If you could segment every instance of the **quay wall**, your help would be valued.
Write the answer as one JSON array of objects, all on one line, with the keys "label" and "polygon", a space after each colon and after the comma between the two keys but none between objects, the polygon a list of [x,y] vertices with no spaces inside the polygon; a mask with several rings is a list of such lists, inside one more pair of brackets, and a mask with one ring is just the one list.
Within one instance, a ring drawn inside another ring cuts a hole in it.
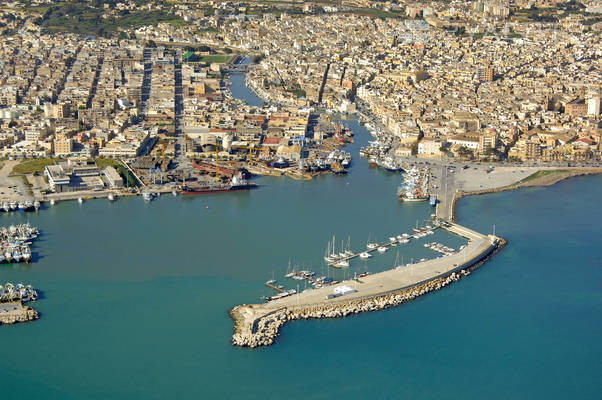
[{"label": "quay wall", "polygon": [[557,183],[561,181],[572,177],[590,175],[602,174],[602,168],[571,168],[565,170],[563,169],[552,175],[534,179],[530,181],[521,181],[510,185],[494,188],[490,188],[471,191],[464,191],[460,189],[457,189],[452,199],[450,220],[456,222],[457,201],[463,197],[475,195],[482,195],[515,190],[528,187],[543,186],[549,186]]},{"label": "quay wall", "polygon": [[[344,317],[362,312],[374,311],[394,307],[435,290],[439,290],[469,274],[483,264],[506,244],[505,240],[500,238],[498,242],[476,257],[441,275],[410,286],[363,298],[359,298],[309,305],[291,306],[273,310],[256,318],[245,326],[245,321],[241,316],[247,311],[251,312],[252,306],[244,305],[236,307],[230,313],[236,324],[231,344],[243,347],[255,347],[272,345],[279,334],[279,328],[289,321],[314,318],[333,318]],[[245,311],[245,307],[250,309]]]}]

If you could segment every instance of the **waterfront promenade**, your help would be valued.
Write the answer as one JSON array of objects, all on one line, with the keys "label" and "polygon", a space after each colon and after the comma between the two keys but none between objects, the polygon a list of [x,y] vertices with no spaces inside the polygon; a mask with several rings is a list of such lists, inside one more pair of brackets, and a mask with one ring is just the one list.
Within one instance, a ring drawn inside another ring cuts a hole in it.
[{"label": "waterfront promenade", "polygon": [[[458,272],[465,271],[484,260],[504,242],[500,238],[490,235],[484,235],[462,226],[455,224],[446,224],[443,228],[453,233],[468,239],[468,245],[458,252],[447,256],[413,264],[409,264],[357,279],[344,281],[338,284],[324,287],[299,293],[263,304],[237,306],[231,313],[236,322],[234,343],[242,346],[251,345],[271,344],[273,337],[257,342],[255,336],[258,331],[258,324],[267,324],[263,319],[284,310],[288,312],[299,310],[321,309],[337,307],[372,299],[384,298],[383,296],[418,288],[422,294],[434,288],[420,287],[436,280],[452,277],[454,281]],[[327,295],[332,295],[335,289],[347,286],[355,291],[342,296],[327,299]],[[276,336],[278,329],[268,329]],[[439,284],[435,289],[441,288]],[[444,286],[452,281],[447,281]],[[261,333],[265,332],[264,328]]]}]

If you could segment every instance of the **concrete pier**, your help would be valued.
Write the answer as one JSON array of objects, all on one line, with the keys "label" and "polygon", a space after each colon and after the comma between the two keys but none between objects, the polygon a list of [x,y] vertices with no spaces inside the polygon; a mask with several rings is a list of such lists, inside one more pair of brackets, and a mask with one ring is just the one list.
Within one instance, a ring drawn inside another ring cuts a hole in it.
[{"label": "concrete pier", "polygon": [[[445,224],[442,228],[468,239],[468,243],[464,249],[451,255],[401,267],[364,277],[360,279],[344,281],[336,285],[327,286],[262,304],[244,305],[236,307],[230,312],[236,324],[233,344],[253,347],[261,345],[271,344],[278,333],[278,327],[290,319],[298,319],[298,315],[314,318],[345,316],[350,312],[367,311],[393,306],[433,290],[437,290],[465,275],[485,260],[506,242],[492,235],[487,236],[456,224]],[[355,292],[329,299],[325,298],[333,293],[334,289],[343,286],[351,287]]]},{"label": "concrete pier", "polygon": [[19,322],[26,322],[34,320],[39,317],[38,312],[32,308],[28,306],[23,305],[20,300],[15,301],[0,302],[0,325],[5,324],[13,324]]}]

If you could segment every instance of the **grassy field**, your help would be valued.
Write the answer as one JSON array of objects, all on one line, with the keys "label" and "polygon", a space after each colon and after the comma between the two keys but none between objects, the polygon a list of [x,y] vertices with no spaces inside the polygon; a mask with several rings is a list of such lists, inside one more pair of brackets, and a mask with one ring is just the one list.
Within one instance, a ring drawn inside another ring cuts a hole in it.
[{"label": "grassy field", "polygon": [[163,22],[178,26],[186,24],[182,19],[170,13],[162,11],[123,11],[118,14],[103,18],[106,11],[100,7],[94,7],[92,3],[76,0],[76,1],[56,3],[46,9],[40,8],[41,16],[39,23],[46,33],[68,32],[101,36],[111,36],[116,34],[120,28],[129,28],[147,25],[154,25]]},{"label": "grassy field", "polygon": [[33,173],[38,172],[42,172],[45,166],[56,164],[54,163],[60,159],[49,158],[51,159],[32,159],[24,160],[20,163],[14,166],[11,175],[21,175]]},{"label": "grassy field", "polygon": [[522,183],[528,183],[537,180],[545,178],[548,178],[554,175],[568,173],[572,171],[564,169],[566,170],[558,169],[560,170],[545,170],[539,171],[525,178],[518,182],[519,184]]}]

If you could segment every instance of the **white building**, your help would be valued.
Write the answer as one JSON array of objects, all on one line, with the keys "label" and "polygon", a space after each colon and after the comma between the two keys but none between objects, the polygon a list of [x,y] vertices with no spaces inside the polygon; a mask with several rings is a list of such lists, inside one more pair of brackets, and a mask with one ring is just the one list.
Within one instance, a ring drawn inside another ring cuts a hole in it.
[{"label": "white building", "polygon": [[440,149],[442,145],[441,141],[435,140],[422,140],[418,145],[418,155],[431,156],[439,156],[442,154]]},{"label": "white building", "polygon": [[601,101],[600,97],[593,97],[589,99],[588,100],[588,115],[591,115],[596,116],[600,114],[601,108]]}]

